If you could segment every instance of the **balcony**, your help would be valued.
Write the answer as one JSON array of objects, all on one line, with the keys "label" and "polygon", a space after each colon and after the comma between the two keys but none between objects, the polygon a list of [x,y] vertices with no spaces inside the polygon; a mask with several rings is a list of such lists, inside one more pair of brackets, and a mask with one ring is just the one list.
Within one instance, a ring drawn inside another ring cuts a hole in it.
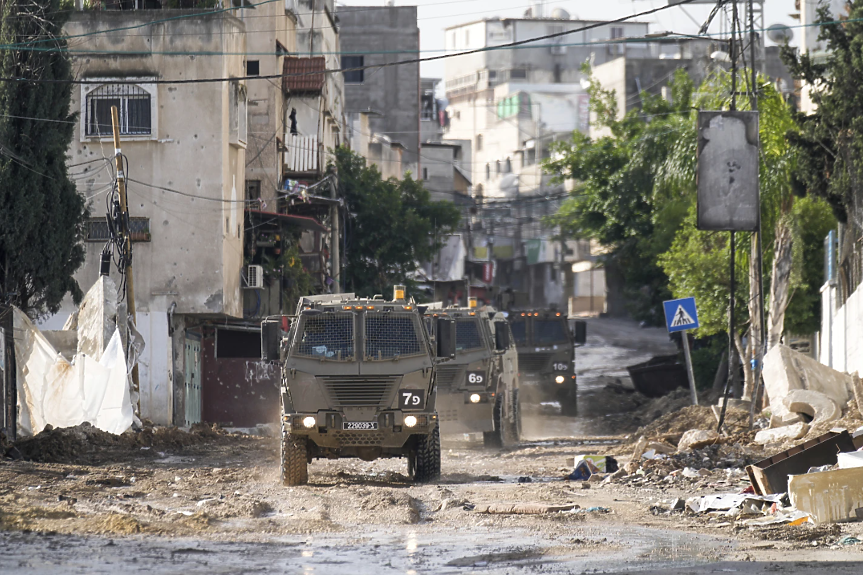
[{"label": "balcony", "polygon": [[296,177],[301,176],[311,176],[319,174],[321,169],[320,162],[320,148],[317,136],[304,136],[288,134],[285,137],[284,150],[284,168],[287,175]]}]

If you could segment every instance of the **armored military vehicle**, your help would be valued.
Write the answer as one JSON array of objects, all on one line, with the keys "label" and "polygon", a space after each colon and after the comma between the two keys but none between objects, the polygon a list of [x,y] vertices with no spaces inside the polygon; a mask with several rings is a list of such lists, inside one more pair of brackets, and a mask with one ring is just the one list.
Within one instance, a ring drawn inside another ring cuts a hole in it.
[{"label": "armored military vehicle", "polygon": [[575,371],[575,346],[585,343],[585,322],[577,320],[571,330],[566,316],[560,312],[548,310],[526,310],[509,313],[509,318],[511,329],[518,353],[519,379],[523,391],[530,394],[533,401],[550,399],[560,402],[562,415],[577,415],[577,383]]},{"label": "armored military vehicle", "polygon": [[515,444],[519,441],[521,419],[519,410],[518,357],[508,323],[503,314],[489,307],[477,308],[475,298],[469,298],[469,306],[465,308],[428,309],[425,316],[434,318],[447,316],[454,319],[456,327],[456,355],[454,360],[440,366],[437,373],[437,405],[442,432],[446,434],[482,432],[485,447],[501,447],[505,444]]},{"label": "armored military vehicle", "polygon": [[279,317],[262,323],[262,354],[265,360],[279,360],[281,368],[281,478],[284,485],[300,485],[308,482],[308,464],[315,459],[359,458],[368,461],[382,458],[407,457],[409,475],[419,482],[435,480],[440,474],[440,440],[438,415],[435,409],[435,378],[438,361],[455,357],[455,321],[444,317],[437,319],[434,339],[424,326],[422,313],[413,301],[404,299],[404,288],[397,286],[394,301],[386,301],[380,296],[370,299],[360,299],[351,294],[314,296],[301,299],[286,336]]}]

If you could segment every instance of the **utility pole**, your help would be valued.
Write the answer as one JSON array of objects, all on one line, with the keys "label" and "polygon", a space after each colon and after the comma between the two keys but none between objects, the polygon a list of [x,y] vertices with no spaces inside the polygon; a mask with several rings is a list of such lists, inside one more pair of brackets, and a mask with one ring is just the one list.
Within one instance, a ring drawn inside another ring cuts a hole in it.
[{"label": "utility pole", "polygon": [[[340,235],[340,205],[334,202],[331,206],[331,240],[330,244],[331,250],[331,265],[334,282],[333,293],[342,293],[341,286]],[[337,201],[337,184],[331,179],[330,183],[331,193],[331,197]]]},{"label": "utility pole", "polygon": [[[125,276],[126,295],[128,310],[134,324],[136,324],[136,313],[134,291],[133,272],[131,260],[131,240],[128,226],[129,216],[126,189],[126,181],[120,143],[120,130],[118,109],[115,105],[111,107],[113,137],[115,149],[115,157],[119,199],[122,215],[123,226],[125,227],[123,251],[125,256],[126,268],[123,272]],[[137,411],[140,415],[140,392],[138,366],[136,362],[133,368],[132,373],[133,389],[138,395]]]}]

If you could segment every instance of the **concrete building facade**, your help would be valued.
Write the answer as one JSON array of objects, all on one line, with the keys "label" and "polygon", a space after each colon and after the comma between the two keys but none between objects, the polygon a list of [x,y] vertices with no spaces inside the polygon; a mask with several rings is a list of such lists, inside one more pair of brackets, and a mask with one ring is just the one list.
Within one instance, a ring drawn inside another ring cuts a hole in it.
[{"label": "concrete building facade", "polygon": [[[140,361],[141,416],[163,424],[183,424],[201,417],[186,400],[200,384],[200,324],[208,320],[242,318],[241,273],[243,262],[245,156],[248,139],[246,82],[229,79],[245,77],[244,58],[246,39],[244,23],[231,15],[162,10],[144,11],[90,11],[73,13],[64,30],[69,35],[88,35],[88,48],[96,53],[73,59],[76,77],[87,81],[73,91],[71,110],[79,113],[76,135],[69,150],[69,159],[80,193],[90,201],[93,217],[88,223],[85,263],[75,276],[81,286],[91,286],[100,275],[100,255],[109,235],[102,211],[112,183],[114,147],[110,120],[111,105],[119,108],[122,151],[128,162],[128,196],[133,244],[133,264],[138,328],[148,344]],[[50,323],[61,323],[74,309],[70,301]],[[133,26],[147,33],[103,32]],[[189,84],[169,82],[193,78],[215,81]],[[209,53],[214,55],[190,58],[181,52]],[[120,284],[116,268],[110,274]],[[148,24],[160,19],[158,27]]]},{"label": "concrete building facade", "polygon": [[[420,151],[420,87],[419,64],[386,66],[419,53],[419,32],[416,6],[346,6],[337,8],[340,28],[341,64],[344,82],[346,114],[352,119],[361,113],[369,113],[369,126],[371,133],[385,136],[392,142],[399,142],[404,148],[403,169],[412,171],[415,177],[423,160]],[[368,66],[372,68],[350,70]]]}]

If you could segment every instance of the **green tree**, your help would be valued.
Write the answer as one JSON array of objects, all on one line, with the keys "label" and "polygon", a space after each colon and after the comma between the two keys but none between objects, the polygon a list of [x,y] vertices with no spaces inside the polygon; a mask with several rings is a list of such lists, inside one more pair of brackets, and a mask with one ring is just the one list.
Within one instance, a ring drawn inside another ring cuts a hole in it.
[{"label": "green tree", "polygon": [[64,296],[70,292],[77,303],[83,295],[73,275],[84,261],[83,241],[87,211],[84,200],[69,177],[66,165],[66,154],[74,133],[76,115],[69,112],[72,84],[63,82],[72,79],[71,67],[61,35],[63,17],[58,0],[0,0],[0,43],[5,45],[52,39],[42,45],[57,49],[48,51],[0,50],[0,77],[22,79],[0,82],[0,231],[0,295],[33,316],[56,312]]},{"label": "green tree", "polygon": [[433,202],[421,182],[414,180],[408,174],[402,181],[392,178],[384,180],[375,166],[367,166],[365,159],[343,147],[335,150],[335,164],[339,178],[339,193],[346,203],[344,270],[344,288],[364,296],[385,293],[393,284],[410,284],[411,273],[417,270],[419,262],[429,260],[442,248],[444,236],[456,229],[460,219],[460,212],[452,202]]},{"label": "green tree", "polygon": [[674,145],[679,132],[686,127],[694,85],[684,70],[678,70],[671,82],[671,101],[645,93],[641,95],[643,109],[631,111],[619,120],[615,94],[592,80],[588,89],[591,99],[591,110],[597,118],[594,127],[610,134],[594,140],[576,131],[570,140],[553,145],[551,159],[543,164],[547,172],[555,175],[558,181],[573,179],[576,184],[575,192],[548,221],[560,228],[562,237],[588,238],[595,239],[608,250],[603,262],[608,267],[612,267],[622,276],[625,294],[633,317],[657,324],[662,322],[661,300],[669,299],[667,277],[656,261],[658,256],[667,250],[685,214],[689,199],[674,189],[657,189],[654,174]]}]

